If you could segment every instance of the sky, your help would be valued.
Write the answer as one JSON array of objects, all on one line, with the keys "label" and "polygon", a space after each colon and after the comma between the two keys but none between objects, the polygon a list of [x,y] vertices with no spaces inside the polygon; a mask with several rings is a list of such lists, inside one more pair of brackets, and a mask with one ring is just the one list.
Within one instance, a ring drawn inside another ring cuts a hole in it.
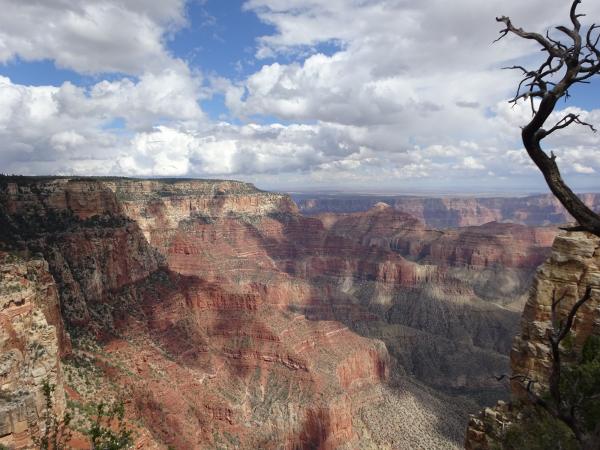
[{"label": "sky", "polygon": [[[520,141],[520,129],[531,115],[527,105],[508,103],[519,81],[518,74],[500,68],[518,63],[534,67],[543,55],[534,44],[510,36],[492,45],[501,28],[494,17],[507,14],[518,27],[543,32],[556,24],[568,24],[568,0],[419,0],[161,0],[0,0],[0,173],[34,175],[112,175],[142,177],[188,177],[238,179],[252,182],[262,189],[293,191],[336,190],[358,192],[438,193],[519,193],[547,191],[541,176],[528,159]],[[578,191],[600,191],[600,134],[574,125],[544,144],[555,152],[566,180]],[[578,86],[551,119],[556,121],[571,111],[600,128],[600,76],[590,84]],[[584,0],[579,10],[587,14],[583,25],[600,21],[600,2]]]}]

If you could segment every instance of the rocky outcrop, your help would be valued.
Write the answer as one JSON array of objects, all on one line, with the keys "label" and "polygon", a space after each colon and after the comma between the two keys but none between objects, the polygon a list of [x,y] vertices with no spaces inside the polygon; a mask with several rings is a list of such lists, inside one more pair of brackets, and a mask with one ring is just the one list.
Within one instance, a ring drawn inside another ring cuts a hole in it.
[{"label": "rocky outcrop", "polygon": [[42,388],[45,381],[57,387],[54,392],[54,407],[57,415],[61,415],[65,407],[65,401],[60,356],[69,350],[69,340],[64,330],[60,313],[58,290],[53,278],[48,271],[48,265],[42,258],[24,260],[14,255],[0,251],[0,443],[10,448],[21,449],[34,448],[33,440],[44,426],[42,416],[45,406]]},{"label": "rocky outcrop", "polygon": [[0,239],[12,248],[42,253],[47,261],[60,290],[62,314],[66,322],[73,325],[98,324],[110,327],[110,323],[104,323],[103,319],[108,317],[105,310],[110,293],[143,279],[158,269],[162,262],[160,255],[150,247],[136,224],[124,216],[120,205],[112,192],[97,181],[85,180],[53,179],[41,182],[27,181],[6,183],[6,189],[0,192],[0,222],[3,226]]},{"label": "rocky outcrop", "polygon": [[[430,227],[440,228],[474,226],[494,221],[518,223],[535,226],[567,223],[573,220],[552,194],[520,197],[434,197],[363,195],[293,194],[294,198],[298,203],[301,212],[308,214],[317,214],[329,212],[346,213],[366,211],[379,202],[383,202],[418,219]],[[582,199],[595,210],[600,210],[600,194],[581,194]]]},{"label": "rocky outcrop", "polygon": [[[591,298],[579,309],[571,329],[574,348],[580,350],[591,333],[600,335],[600,238],[584,233],[563,233],[556,239],[551,256],[540,268],[534,281],[530,296],[522,315],[520,334],[514,340],[511,355],[511,366],[513,373],[525,375],[537,381],[536,388],[544,389],[547,385],[551,367],[551,354],[547,339],[547,330],[552,328],[551,315],[551,307],[553,299],[562,298],[557,311],[557,320],[564,320],[574,303],[581,298],[588,287],[592,288]],[[513,390],[516,395],[521,396],[525,393],[519,391],[519,384],[514,383]]]},{"label": "rocky outcrop", "polygon": [[[522,375],[535,381],[534,389],[540,392],[547,389],[552,360],[547,334],[552,327],[551,307],[553,299],[562,299],[557,310],[557,321],[563,320],[577,300],[581,298],[588,287],[592,288],[591,297],[578,311],[571,330],[573,348],[577,353],[591,334],[600,335],[600,238],[584,232],[563,232],[555,240],[550,257],[538,270],[521,319],[520,333],[514,339],[511,354],[511,367],[513,375]],[[470,450],[486,450],[491,448],[495,441],[501,437],[503,430],[520,419],[518,407],[520,401],[527,403],[527,393],[522,384],[514,379],[511,386],[512,404],[500,404],[494,408],[488,408],[476,416],[471,417],[467,431],[466,448]]]}]

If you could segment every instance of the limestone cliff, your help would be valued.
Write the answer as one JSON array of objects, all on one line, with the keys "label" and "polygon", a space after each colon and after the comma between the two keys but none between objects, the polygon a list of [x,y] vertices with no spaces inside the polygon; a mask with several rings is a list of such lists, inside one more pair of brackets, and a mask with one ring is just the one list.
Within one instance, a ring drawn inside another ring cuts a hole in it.
[{"label": "limestone cliff", "polygon": [[68,325],[105,324],[103,319],[108,319],[105,309],[110,307],[107,301],[111,293],[145,278],[158,269],[162,261],[159,254],[150,247],[136,224],[123,215],[121,207],[113,193],[97,181],[73,179],[50,179],[41,181],[26,179],[19,182],[8,182],[0,193],[0,222],[2,226],[0,239],[13,249],[43,253],[60,291],[63,316]]},{"label": "limestone cliff", "polygon": [[347,214],[326,213],[318,216],[332,233],[360,240],[365,246],[377,246],[393,250],[410,259],[439,266],[455,266],[475,268],[537,268],[545,259],[556,234],[556,229],[552,227],[531,227],[513,223],[488,222],[478,226],[444,229],[437,229],[429,227],[413,216],[398,210],[384,203],[379,203],[366,212]]},{"label": "limestone cliff", "polygon": [[[346,288],[345,292],[354,294],[359,302],[366,303],[376,317],[368,324],[356,323],[356,327],[371,335],[381,337],[405,370],[439,389],[469,390],[474,395],[486,394],[488,401],[502,394],[502,389],[489,374],[508,371],[508,356],[512,337],[517,330],[518,310],[522,309],[535,269],[549,253],[556,229],[492,222],[484,225],[452,229],[433,229],[419,220],[384,203],[379,203],[367,211],[347,214],[327,213],[318,215],[329,235],[357,242],[368,248],[377,248],[398,254],[424,268],[428,268],[431,274],[425,283],[384,290],[377,286],[367,294]],[[372,300],[380,297],[379,306]]]},{"label": "limestone cliff", "polygon": [[[551,306],[553,298],[564,297],[559,306],[558,313],[558,320],[564,319],[574,303],[580,298],[588,287],[592,287],[592,296],[578,311],[572,329],[572,342],[575,350],[580,350],[587,338],[592,334],[600,335],[600,238],[581,232],[563,232],[555,240],[550,258],[539,268],[521,319],[520,334],[514,338],[511,354],[511,367],[513,375],[524,375],[535,381],[535,390],[540,391],[547,389],[549,376],[551,369],[551,352],[546,332],[552,327],[551,318]],[[519,411],[511,404],[501,403],[493,409],[488,409],[470,419],[465,448],[475,450],[489,449],[509,424],[519,421]],[[513,381],[511,388],[511,395],[514,405],[518,405],[519,400],[527,401],[527,395],[521,383]]]},{"label": "limestone cliff", "polygon": [[65,406],[63,379],[60,356],[69,350],[69,341],[65,334],[59,309],[59,301],[58,290],[53,278],[48,271],[48,265],[43,259],[37,258],[26,260],[0,251],[0,444],[17,449],[34,448],[32,438],[36,436],[42,424],[42,415],[44,408],[43,385],[46,381],[56,386],[54,406],[57,414],[61,415]]}]

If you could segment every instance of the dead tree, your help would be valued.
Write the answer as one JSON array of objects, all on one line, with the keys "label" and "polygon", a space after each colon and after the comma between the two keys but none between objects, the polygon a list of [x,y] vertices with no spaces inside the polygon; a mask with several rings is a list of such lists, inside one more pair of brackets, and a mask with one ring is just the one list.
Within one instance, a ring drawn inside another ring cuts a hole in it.
[{"label": "dead tree", "polygon": [[[596,132],[593,125],[584,121],[578,114],[569,113],[553,124],[547,124],[560,99],[569,97],[569,89],[580,83],[588,83],[593,78],[600,74],[600,25],[593,24],[583,31],[580,19],[585,15],[576,12],[581,0],[573,0],[570,9],[570,25],[555,27],[557,34],[529,32],[514,26],[510,18],[504,16],[495,19],[506,26],[500,31],[499,40],[510,34],[535,42],[540,45],[545,58],[537,68],[531,70],[519,65],[506,68],[521,71],[523,76],[511,101],[513,105],[522,100],[529,102],[532,114],[530,121],[522,128],[522,140],[528,155],[542,173],[551,191],[579,224],[573,229],[587,231],[600,237],[600,216],[589,208],[569,187],[562,178],[554,153],[547,154],[542,148],[541,143],[543,139],[572,125],[582,125]],[[557,311],[565,296],[557,299],[555,293],[552,300],[552,325],[547,336],[551,351],[552,363],[548,381],[549,398],[540,396],[533,389],[536,381],[525,375],[519,374],[513,375],[510,379],[521,383],[531,403],[543,409],[553,417],[568,426],[584,449],[598,448],[598,435],[600,431],[600,424],[592,434],[586,431],[579,417],[578,405],[566,400],[561,389],[562,367],[561,346],[571,331],[577,311],[591,298],[592,289],[588,287],[583,296],[574,303],[563,320],[558,320]]]},{"label": "dead tree", "polygon": [[505,25],[497,41],[512,33],[524,39],[537,41],[546,58],[537,69],[529,70],[521,66],[507,67],[523,72],[523,77],[511,102],[515,104],[520,100],[529,100],[532,112],[532,118],[522,129],[522,139],[527,153],[542,173],[551,191],[578,223],[574,230],[588,231],[600,237],[600,216],[590,209],[569,187],[563,180],[553,152],[549,155],[541,148],[541,141],[552,134],[574,124],[586,126],[595,132],[594,126],[585,122],[576,114],[567,114],[553,125],[546,126],[546,122],[555,109],[559,99],[568,97],[570,88],[579,83],[586,83],[600,73],[600,25],[593,24],[584,33],[579,19],[585,15],[576,12],[581,0],[573,0],[570,11],[570,26],[556,26],[562,39],[552,37],[548,30],[544,35],[515,27],[510,18],[503,16],[495,19]]}]

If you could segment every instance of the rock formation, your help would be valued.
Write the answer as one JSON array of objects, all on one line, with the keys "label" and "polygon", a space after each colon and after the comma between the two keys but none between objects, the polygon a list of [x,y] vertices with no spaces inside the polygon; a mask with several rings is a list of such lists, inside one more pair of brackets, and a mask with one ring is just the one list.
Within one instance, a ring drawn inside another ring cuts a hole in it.
[{"label": "rock formation", "polygon": [[[341,194],[337,195],[315,194],[294,194],[294,198],[298,204],[300,211],[306,214],[317,214],[325,212],[348,213],[366,211],[379,202],[385,202],[400,211],[405,212],[418,219],[430,227],[443,228],[481,225],[493,221],[518,223],[537,226],[541,225],[562,224],[572,221],[572,219],[554,196],[549,194],[518,197],[430,197]],[[600,194],[582,194],[585,203],[596,210],[600,210]]]},{"label": "rock formation", "polygon": [[[521,321],[520,332],[514,339],[511,354],[511,369],[513,375],[523,375],[535,381],[534,390],[541,392],[548,388],[548,381],[551,369],[552,359],[547,333],[552,327],[551,314],[551,305],[554,298],[563,298],[557,311],[558,321],[563,320],[573,305],[583,294],[588,287],[592,288],[592,296],[579,310],[571,329],[573,349],[580,351],[584,343],[591,334],[600,335],[600,239],[590,234],[582,232],[563,232],[555,240],[550,258],[538,269]],[[470,450],[486,450],[491,448],[510,424],[519,421],[518,400],[527,402],[527,393],[522,383],[515,379],[511,385],[512,404],[501,403],[494,408],[487,408],[478,415],[471,418],[466,439],[466,448]]]},{"label": "rock formation", "polygon": [[[433,229],[411,216],[380,202],[367,212],[343,214],[325,213],[318,215],[330,235],[340,236],[370,248],[379,248],[399,254],[434,273],[423,285],[395,290],[375,288],[367,295],[357,292],[357,301],[369,300],[369,309],[376,314],[370,324],[355,324],[363,333],[381,338],[405,370],[438,389],[468,390],[489,400],[502,395],[502,388],[489,376],[506,364],[511,340],[517,329],[518,312],[522,309],[535,269],[549,253],[549,248],[556,233],[555,229],[494,222],[483,225],[456,229]],[[382,301],[372,302],[379,297]]]},{"label": "rock formation", "polygon": [[45,406],[42,388],[45,381],[57,387],[54,393],[56,414],[61,415],[65,407],[62,370],[60,360],[60,356],[69,350],[69,340],[65,334],[59,309],[59,300],[57,287],[48,270],[48,265],[43,259],[37,258],[25,260],[0,251],[0,444],[10,448],[25,448],[33,445],[32,437],[36,436],[41,424],[41,415]]},{"label": "rock formation", "polygon": [[[334,448],[363,446],[373,442],[358,414],[362,405],[384,400],[377,387],[389,378],[389,357],[382,342],[361,337],[336,321],[307,319],[290,305],[312,301],[311,285],[281,270],[270,256],[272,251],[291,259],[299,249],[291,242],[267,244],[251,225],[252,221],[263,221],[271,239],[283,238],[285,232],[303,224],[284,221],[296,211],[288,197],[262,193],[241,183],[213,182],[167,183],[55,179],[27,180],[8,183],[2,193],[3,241],[15,253],[42,252],[60,290],[62,315],[72,332],[95,339],[101,348],[90,347],[77,340],[68,369],[77,398],[105,396],[108,383],[98,381],[98,391],[79,382],[91,375],[114,382],[128,395],[128,415],[141,419],[147,428],[145,447],[162,442],[181,448],[245,447]],[[348,270],[358,270],[361,264],[353,262]],[[235,279],[249,268],[249,275]],[[77,361],[92,361],[90,366]]]},{"label": "rock formation", "polygon": [[371,209],[363,213],[343,214],[326,213],[318,216],[333,233],[360,240],[364,246],[377,246],[393,250],[410,259],[440,266],[457,266],[479,268],[501,267],[506,268],[535,268],[541,264],[548,255],[557,230],[551,227],[530,227],[513,223],[488,222],[482,225],[450,229],[432,229],[411,215],[397,210],[386,204],[380,202]]}]

